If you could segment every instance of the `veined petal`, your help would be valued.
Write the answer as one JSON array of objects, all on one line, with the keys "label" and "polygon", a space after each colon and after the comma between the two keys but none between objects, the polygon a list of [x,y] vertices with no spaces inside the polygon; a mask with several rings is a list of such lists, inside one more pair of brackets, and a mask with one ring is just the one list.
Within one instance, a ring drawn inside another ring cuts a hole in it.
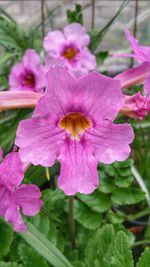
[{"label": "veined petal", "polygon": [[12,152],[5,157],[3,161],[0,165],[0,179],[2,183],[3,184],[7,187],[9,188],[13,188],[18,186],[21,182],[24,176],[23,170],[23,166],[21,161],[17,152]]},{"label": "veined petal", "polygon": [[16,145],[20,147],[19,153],[22,160],[22,161],[27,162],[33,163],[35,165],[41,164],[43,166],[50,166],[54,164],[56,158],[59,153],[60,149],[63,144],[65,138],[64,131],[56,126],[53,120],[42,118],[36,117],[38,118],[34,118],[21,121],[18,128],[17,132],[17,136],[15,141]]},{"label": "veined petal", "polygon": [[98,162],[97,160],[88,149],[87,144],[77,142],[67,143],[64,152],[57,158],[60,160],[61,166],[61,170],[58,182],[58,186],[68,195],[73,195],[77,193],[78,192],[86,194],[90,194],[91,193],[97,188],[99,181],[97,170],[97,166]]},{"label": "veined petal", "polygon": [[21,215],[19,209],[20,211],[19,205],[18,207],[12,199],[10,199],[10,203],[8,208],[5,214],[5,220],[9,223],[13,225],[15,231],[19,232],[23,232],[27,230],[27,226],[24,223]]},{"label": "veined petal", "polygon": [[30,185],[21,185],[13,194],[14,200],[15,198],[15,203],[22,208],[22,211],[24,215],[30,216],[34,216],[39,212],[41,207],[43,203],[42,200],[40,200],[41,193],[39,189],[36,185],[28,184]]},{"label": "veined petal", "polygon": [[74,111],[83,113],[86,116],[92,116],[96,120],[104,119],[108,119],[113,120],[117,115],[125,99],[121,91],[120,82],[111,78],[105,76],[95,72],[92,72],[85,76],[79,79],[75,79],[64,69],[57,66],[50,69],[47,75],[48,80],[48,84],[46,92],[40,99],[37,107],[34,114],[36,116],[49,114],[53,116],[61,116]]},{"label": "veined petal", "polygon": [[99,128],[92,128],[88,130],[85,134],[85,139],[89,139],[89,143],[93,146],[93,152],[100,162],[107,164],[110,164],[117,160],[117,161],[121,161],[126,160],[130,153],[130,148],[129,144],[133,142],[134,136],[133,130],[129,124],[113,124],[112,122],[104,121]]}]

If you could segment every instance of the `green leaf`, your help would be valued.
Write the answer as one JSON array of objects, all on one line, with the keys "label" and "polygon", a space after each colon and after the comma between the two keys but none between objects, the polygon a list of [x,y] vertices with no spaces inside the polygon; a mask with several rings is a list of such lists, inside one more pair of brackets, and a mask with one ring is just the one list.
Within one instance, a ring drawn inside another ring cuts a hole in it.
[{"label": "green leaf", "polygon": [[26,233],[22,233],[20,234],[25,241],[29,244],[41,255],[51,264],[55,267],[73,267],[61,252],[49,241],[45,238],[43,234],[38,231],[31,223],[28,223],[28,230]]},{"label": "green leaf", "polygon": [[112,224],[119,224],[124,222],[125,218],[124,212],[123,214],[121,211],[114,212],[110,210],[107,212],[107,217]]},{"label": "green leaf", "polygon": [[21,265],[23,264],[19,264],[14,262],[6,262],[8,263],[1,261],[0,262],[0,267],[25,267],[23,266]]},{"label": "green leaf", "polygon": [[68,23],[71,23],[76,22],[81,24],[81,25],[83,24],[83,20],[82,9],[81,5],[77,4],[75,6],[75,10],[71,11],[72,10],[67,10],[67,17]]},{"label": "green leaf", "polygon": [[77,195],[79,199],[83,202],[90,208],[94,211],[98,212],[102,212],[102,213],[109,209],[111,206],[111,201],[109,196],[108,195],[98,191],[98,190],[93,193],[88,195],[79,194]]},{"label": "green leaf", "polygon": [[11,245],[13,238],[13,231],[11,227],[11,226],[6,223],[1,219],[0,220],[0,258],[1,258],[7,254]]},{"label": "green leaf", "polygon": [[111,193],[114,189],[115,188],[113,179],[105,177],[104,178],[100,180],[100,185],[98,189],[99,191],[107,194]]},{"label": "green leaf", "polygon": [[137,267],[149,267],[150,265],[150,248],[145,248],[145,250],[144,251],[140,257],[140,258],[137,264]]},{"label": "green leaf", "polygon": [[[107,260],[107,251],[109,251],[110,246],[112,241],[113,241],[115,234],[115,232],[112,225],[106,225],[99,229],[98,229],[92,239],[90,239],[86,248],[85,253],[85,260],[87,267],[91,267],[91,266],[95,267],[99,266],[100,267],[104,267],[104,265]],[[108,264],[107,267],[109,266]]]},{"label": "green leaf", "polygon": [[129,187],[132,183],[134,179],[132,175],[125,177],[116,177],[114,181],[114,182],[118,187],[125,188]]},{"label": "green leaf", "polygon": [[117,187],[115,190],[113,190],[111,198],[114,203],[118,205],[126,205],[138,203],[145,199],[145,195],[140,189],[136,188],[120,188],[119,191]]},{"label": "green leaf", "polygon": [[96,57],[96,61],[98,66],[103,64],[105,60],[108,56],[109,52],[107,51],[99,51],[101,52],[97,52],[95,55]]},{"label": "green leaf", "polygon": [[91,229],[97,229],[100,225],[102,220],[102,216],[98,213],[94,211],[93,211],[87,206],[83,203],[76,200],[74,202],[74,215],[76,220],[82,225],[86,228]]},{"label": "green leaf", "polygon": [[110,265],[112,267],[134,267],[133,262],[131,247],[129,240],[127,236],[124,232],[121,231],[117,233],[113,246],[112,245],[110,256],[111,254]]},{"label": "green leaf", "polygon": [[20,244],[19,247],[19,254],[24,266],[25,267],[42,267],[40,266],[44,267],[48,267],[48,266],[47,262],[43,259],[43,257],[38,254],[33,248],[28,246],[25,244]]},{"label": "green leaf", "polygon": [[125,0],[120,7],[117,12],[105,26],[97,33],[98,32],[94,32],[93,31],[92,36],[90,32],[91,38],[90,49],[93,51],[95,51],[98,46],[103,39],[105,35],[108,31],[110,27],[113,23],[115,20],[120,14],[130,1],[131,0]]}]

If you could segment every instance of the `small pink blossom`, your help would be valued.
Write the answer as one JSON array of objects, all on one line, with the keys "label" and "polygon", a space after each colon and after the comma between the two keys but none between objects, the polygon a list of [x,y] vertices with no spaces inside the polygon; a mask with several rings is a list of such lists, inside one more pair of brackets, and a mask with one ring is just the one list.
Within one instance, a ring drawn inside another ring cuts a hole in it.
[{"label": "small pink blossom", "polygon": [[145,118],[147,116],[150,109],[150,103],[147,99],[147,98],[141,95],[139,92],[134,95],[130,96],[126,96],[126,99],[122,108],[121,107],[121,112],[125,115],[135,119],[141,120]]},{"label": "small pink blossom", "polygon": [[88,194],[97,188],[99,181],[97,170],[98,161],[109,164],[117,160],[122,161],[128,157],[130,152],[130,148],[129,144],[133,141],[134,135],[131,126],[127,124],[114,124],[113,121],[117,115],[123,104],[125,99],[121,91],[120,82],[111,78],[92,72],[85,76],[79,79],[75,79],[63,68],[57,66],[49,70],[47,77],[48,80],[46,93],[40,99],[32,118],[20,122],[17,132],[16,145],[20,147],[19,153],[24,162],[30,162],[36,165],[40,164],[44,166],[52,166],[57,158],[61,164],[60,175],[58,181],[58,185],[67,195],[73,195],[77,192]]},{"label": "small pink blossom", "polygon": [[46,70],[45,66],[40,63],[40,58],[36,51],[32,49],[28,49],[25,53],[21,62],[14,65],[9,76],[9,80],[10,90],[21,90],[25,91],[27,90],[35,92],[43,92],[45,85],[46,81],[45,80]]},{"label": "small pink blossom", "polygon": [[21,185],[20,184],[24,176],[22,163],[17,152],[12,152],[5,157],[3,161],[0,165],[0,216],[4,216],[5,220],[9,223],[13,225],[15,231],[21,232],[27,230],[27,226],[23,222],[20,210],[21,208],[23,214],[28,216],[32,216],[36,215],[39,211],[42,205],[42,201],[39,199],[41,195],[40,191],[36,185],[29,184],[29,185],[25,184]]},{"label": "small pink blossom", "polygon": [[[135,39],[128,30],[125,31],[126,37],[129,41],[131,45],[133,52],[132,54],[124,53],[120,54],[116,54],[113,56],[118,57],[126,57],[135,58],[139,64],[140,62],[141,64],[146,63],[145,65],[141,65],[141,68],[140,67],[139,70],[141,69],[141,74],[143,73],[144,75],[145,80],[144,81],[144,91],[149,100],[150,100],[150,47],[144,46],[139,45],[139,44],[138,40]],[[145,75],[142,69],[142,66],[146,66],[146,70]],[[136,70],[135,73],[137,76]],[[147,67],[146,65],[147,63]],[[139,74],[140,76],[140,73]]]},{"label": "small pink blossom", "polygon": [[46,59],[46,64],[49,66],[55,65],[56,63],[60,65],[65,66],[73,76],[78,77],[82,76],[86,74],[90,71],[96,68],[96,61],[95,57],[90,51],[88,48],[90,41],[89,35],[86,32],[85,28],[79,24],[77,23],[73,23],[65,27],[63,32],[56,30],[58,31],[53,31],[48,33],[46,37],[44,38],[44,42],[43,44],[45,49],[48,54],[48,56]]}]

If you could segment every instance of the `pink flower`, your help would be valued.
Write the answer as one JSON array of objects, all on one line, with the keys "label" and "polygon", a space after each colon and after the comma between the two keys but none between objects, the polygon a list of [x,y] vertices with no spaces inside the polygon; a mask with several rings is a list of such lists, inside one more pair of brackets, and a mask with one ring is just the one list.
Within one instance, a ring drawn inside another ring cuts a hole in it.
[{"label": "pink flower", "polygon": [[120,88],[120,82],[111,78],[106,77],[95,72],[92,72],[85,76],[79,79],[74,79],[65,69],[58,67],[51,68],[47,75],[48,82],[46,94],[40,98],[32,118],[20,122],[17,132],[16,145],[20,147],[20,155],[24,162],[30,162],[35,165],[52,166],[57,158],[61,164],[61,170],[58,182],[58,186],[68,195],[73,195],[77,192],[88,194],[97,188],[99,182],[99,178],[97,172],[97,167],[98,161],[109,164],[116,160],[123,161],[129,156],[130,150],[129,144],[133,141],[134,136],[132,128],[127,124],[115,124],[112,122],[117,115],[123,104],[125,99]]},{"label": "pink flower", "polygon": [[21,161],[17,152],[12,152],[5,157],[3,161],[0,165],[0,215],[5,217],[5,220],[9,223],[13,225],[15,231],[21,232],[27,230],[27,226],[24,223],[20,211],[21,207],[23,214],[29,216],[33,216],[38,213],[42,205],[42,201],[39,199],[41,194],[37,186],[31,184],[29,185],[24,184],[20,185],[24,175],[23,170],[23,166]]},{"label": "pink flower", "polygon": [[57,63],[60,65],[65,66],[73,76],[78,77],[79,77],[86,74],[91,70],[95,69],[96,65],[96,60],[94,55],[92,55],[88,48],[90,41],[89,35],[86,32],[85,28],[79,24],[77,23],[72,23],[64,28],[64,32],[59,31],[55,31],[49,32],[45,38],[44,39],[44,44],[43,42],[44,47],[48,54],[48,56],[46,60],[47,66],[51,66]]},{"label": "pink flower", "polygon": [[141,120],[145,118],[147,116],[150,109],[150,103],[147,99],[147,98],[141,95],[139,92],[132,96],[126,96],[126,99],[123,106],[120,111],[125,115],[135,119]]},{"label": "pink flower", "polygon": [[[141,69],[139,66],[138,73],[135,71],[134,75],[139,73],[140,76],[139,70],[140,71],[144,74],[144,71],[146,75],[145,74],[144,86],[144,90],[149,100],[150,100],[150,47],[144,46],[139,45],[139,44],[138,40],[135,39],[127,29],[125,32],[126,36],[130,43],[133,51],[133,54],[124,53],[120,54],[116,54],[113,56],[120,57],[128,57],[135,58],[138,62],[139,63],[147,63],[143,65],[141,65]],[[144,65],[145,70],[143,71],[142,69]],[[146,70],[146,73],[145,71]],[[131,75],[131,72],[130,73]]]},{"label": "pink flower", "polygon": [[9,76],[9,80],[10,90],[22,90],[26,91],[27,90],[35,92],[43,92],[45,85],[46,81],[45,80],[46,70],[45,66],[40,63],[40,58],[36,51],[32,49],[27,49],[22,60],[20,63],[14,65]]}]

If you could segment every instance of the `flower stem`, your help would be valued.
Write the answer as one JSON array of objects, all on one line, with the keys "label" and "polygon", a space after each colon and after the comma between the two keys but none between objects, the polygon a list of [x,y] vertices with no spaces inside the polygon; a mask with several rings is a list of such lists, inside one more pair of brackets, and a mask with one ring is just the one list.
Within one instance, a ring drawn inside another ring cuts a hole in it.
[{"label": "flower stem", "polygon": [[141,240],[136,242],[133,244],[133,248],[134,247],[141,245],[145,245],[150,243],[150,240]]},{"label": "flower stem", "polygon": [[44,19],[45,21],[44,7],[44,0],[41,0],[41,15],[42,29],[42,40],[44,38],[45,34],[45,23]]},{"label": "flower stem", "polygon": [[76,248],[75,235],[75,228],[74,213],[74,205],[73,200],[74,202],[74,198],[73,196],[69,196],[68,199],[68,219],[70,232],[71,240],[72,248]]}]

